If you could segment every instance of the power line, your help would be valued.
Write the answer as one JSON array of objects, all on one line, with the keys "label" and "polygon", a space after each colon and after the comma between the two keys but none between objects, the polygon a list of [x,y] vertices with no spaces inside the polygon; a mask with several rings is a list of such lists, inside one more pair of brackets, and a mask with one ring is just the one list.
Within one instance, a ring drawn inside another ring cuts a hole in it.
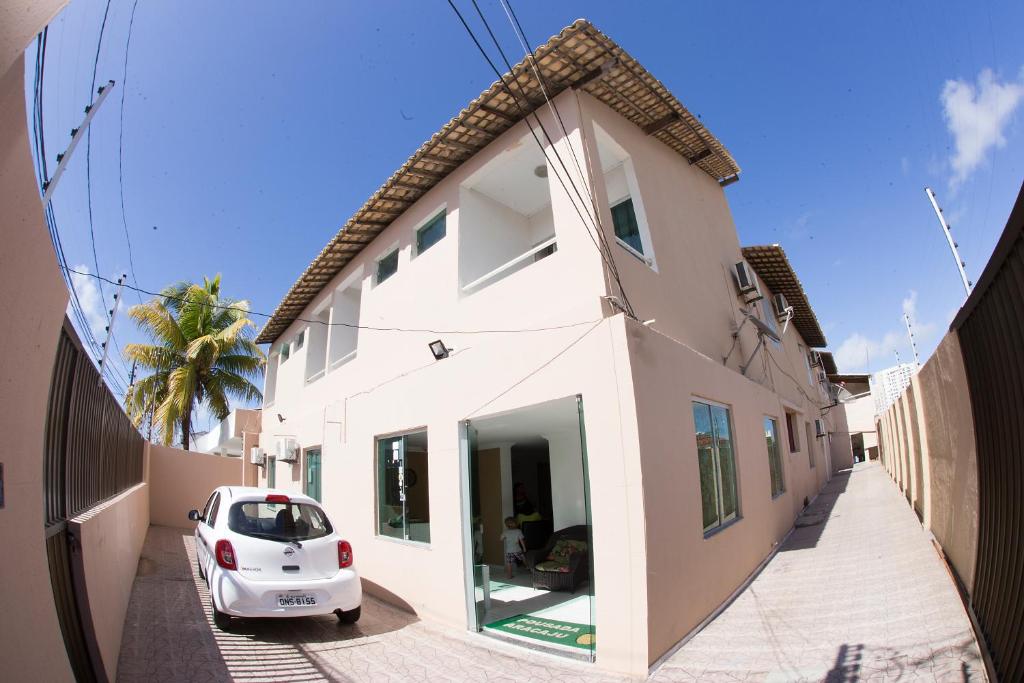
[{"label": "power line", "polygon": [[[96,272],[100,272],[96,247],[92,206],[91,183],[91,125],[86,132],[86,176],[89,229],[94,265]],[[110,0],[107,0],[98,38],[92,73],[92,78],[89,93],[90,102],[96,89],[96,79],[99,58],[110,6]],[[105,294],[101,283],[99,287],[101,297],[106,311]]]},{"label": "power line", "polygon": [[[500,334],[541,332],[567,329],[600,322],[603,318],[543,327],[510,329],[445,330],[426,328],[380,327],[341,322],[329,323],[321,320],[296,317],[296,321],[328,327],[341,327],[371,331],[413,333],[450,334]],[[245,307],[229,304],[211,304],[200,302],[195,302],[184,297],[137,288],[125,283],[124,287],[149,295],[190,304],[196,304],[216,310],[230,310],[242,312],[248,315],[272,319],[273,314],[251,310]],[[66,266],[60,266],[67,272],[98,279],[110,285],[117,285],[117,282],[96,274],[74,270]]]},{"label": "power line", "polygon": [[[453,10],[471,39],[501,83],[527,123],[527,127],[549,166],[555,170],[555,175],[578,215],[593,243],[618,284],[626,311],[631,317],[635,316],[619,280],[610,252],[606,253],[590,231],[591,224],[599,239],[603,240],[603,231],[591,219],[590,223],[577,205],[563,179],[548,156],[547,151],[528,120],[530,112],[523,106],[503,75],[493,62],[467,22],[452,0],[448,0],[448,4]],[[556,147],[535,111],[534,118],[547,139],[569,182],[582,204],[586,207],[586,202],[573,180]],[[504,59],[504,54],[494,35],[475,2],[477,11]],[[509,66],[510,76],[513,70],[506,57],[504,62]],[[525,98],[525,92],[520,84],[520,91]]]},{"label": "power line", "polygon": [[[118,173],[120,196],[121,215],[128,251],[130,270],[133,281],[137,288],[138,282],[135,271],[132,248],[126,217],[123,176],[123,163],[124,117],[129,53],[135,14],[139,0],[134,0],[131,12],[125,49],[123,73],[121,88],[119,146],[118,155]],[[141,293],[135,291],[140,303],[142,303]]]}]

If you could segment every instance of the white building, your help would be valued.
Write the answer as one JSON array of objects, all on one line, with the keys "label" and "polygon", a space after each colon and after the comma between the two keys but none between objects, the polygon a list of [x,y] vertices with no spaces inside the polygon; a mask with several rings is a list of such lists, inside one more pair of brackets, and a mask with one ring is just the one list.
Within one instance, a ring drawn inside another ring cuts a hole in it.
[{"label": "white building", "polygon": [[881,414],[898,399],[901,394],[911,382],[912,377],[916,371],[916,366],[911,363],[903,363],[874,373],[871,378],[871,391],[874,401],[876,416]]},{"label": "white building", "polygon": [[[711,132],[612,40],[581,19],[535,51],[558,117],[551,112],[528,63],[513,69],[526,101],[497,82],[423,145],[346,223],[291,288],[257,340],[270,345],[262,420],[260,483],[320,497],[353,547],[367,591],[400,603],[425,619],[591,659],[604,668],[639,676],[727,600],[793,526],[796,517],[837,468],[850,466],[851,454],[842,411],[829,410],[830,390],[815,349],[827,340],[785,253],[778,245],[741,249],[723,188],[738,178],[739,167]],[[564,572],[520,572],[512,582],[500,581],[504,519],[514,515],[538,552],[554,531],[567,537]],[[555,626],[538,630],[559,636],[537,640],[537,620]],[[536,109],[540,124],[521,109]]]}]

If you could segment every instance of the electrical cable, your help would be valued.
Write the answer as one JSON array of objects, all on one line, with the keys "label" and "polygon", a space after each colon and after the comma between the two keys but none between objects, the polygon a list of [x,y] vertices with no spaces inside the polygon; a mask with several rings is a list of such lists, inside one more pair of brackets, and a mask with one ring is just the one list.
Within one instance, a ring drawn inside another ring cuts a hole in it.
[{"label": "electrical cable", "polygon": [[[371,331],[389,332],[445,334],[500,334],[541,332],[567,329],[600,322],[603,318],[551,326],[530,328],[461,330],[445,330],[425,328],[379,327],[340,322],[330,323],[321,320],[296,317],[295,321],[316,324],[326,327],[341,327]],[[232,310],[242,312],[248,315],[272,319],[273,314],[256,311],[232,304],[200,304],[216,310]],[[139,288],[123,283],[124,288],[135,289],[144,294],[185,303],[195,303],[185,298]],[[66,266],[60,267],[68,272],[101,280],[115,286],[117,282],[96,274],[74,270]]]},{"label": "electrical cable", "polygon": [[[590,225],[594,225],[594,230],[600,237],[603,233],[592,221],[589,223],[570,193],[557,169],[551,161],[543,144],[538,137],[532,126],[528,125],[528,129],[544,156],[546,161],[555,171],[555,175],[586,229],[588,235],[611,272],[618,273],[613,261],[609,263],[609,257],[590,231]],[[505,77],[495,65],[461,13],[451,0],[447,2],[453,10],[479,51],[498,78],[522,116],[528,122],[529,112],[523,106],[509,85]],[[570,174],[542,123],[534,111],[534,118],[551,145],[554,153],[581,203],[586,207],[586,202],[573,182]],[[624,307],[628,302],[625,295],[620,286],[620,293],[623,298]],[[631,306],[626,312],[634,317]],[[520,85],[520,90],[525,98],[525,93]],[[493,34],[488,27],[488,31],[493,39]]]},{"label": "electrical cable", "polygon": [[[594,218],[591,223],[594,227],[600,245],[595,243],[618,286],[623,307],[628,315],[635,318],[636,314],[629,301],[621,282],[617,267],[614,263],[614,257],[608,244],[592,192],[589,192]],[[531,113],[540,128],[581,204],[586,208],[587,202],[573,180],[572,175],[562,158],[550,135],[535,110]],[[509,75],[514,75],[513,66],[501,46],[476,0],[470,0],[473,6],[508,70]],[[519,103],[503,75],[495,69],[496,73],[507,91],[513,97],[525,120],[530,115]],[[561,123],[561,118],[547,94],[542,80],[537,70],[539,85],[547,103],[556,113],[556,117]],[[529,99],[522,84],[516,80],[522,98],[529,104]],[[586,181],[577,157],[576,162],[580,175],[581,181]],[[544,147],[534,134],[535,140],[544,152]],[[568,135],[563,124],[563,132],[568,142]],[[570,150],[575,158],[575,153],[570,143]],[[494,68],[493,62],[488,59],[488,63]],[[556,170],[556,175],[561,183],[561,178]],[[463,20],[463,25],[470,30],[467,24]],[[563,189],[569,194],[563,183]],[[474,36],[474,42],[479,45]],[[550,162],[545,152],[546,160]],[[575,201],[570,198],[575,207]],[[451,0],[448,3],[453,6]]]},{"label": "electrical cable", "polygon": [[[135,286],[138,287],[138,282],[134,266],[133,252],[126,217],[123,172],[123,164],[124,118],[128,63],[131,40],[136,9],[138,4],[138,0],[134,0],[130,16],[125,50],[122,82],[121,86],[120,119],[120,128],[118,148],[118,173],[120,196],[121,215],[128,251],[130,270]],[[143,303],[140,292],[136,291],[139,303]]]},{"label": "electrical cable", "polygon": [[[100,269],[98,264],[92,206],[91,179],[91,139],[92,125],[86,129],[86,178],[89,231],[95,270],[99,273]],[[96,86],[96,79],[99,58],[110,6],[110,0],[107,0],[97,43],[89,95],[90,104],[93,100]],[[99,287],[105,311],[107,311],[105,294],[101,283]]]}]

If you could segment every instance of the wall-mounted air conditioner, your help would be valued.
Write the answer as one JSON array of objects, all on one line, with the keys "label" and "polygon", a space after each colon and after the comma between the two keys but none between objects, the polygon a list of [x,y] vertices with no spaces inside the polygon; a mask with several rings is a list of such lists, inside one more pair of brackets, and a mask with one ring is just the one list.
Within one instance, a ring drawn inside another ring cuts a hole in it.
[{"label": "wall-mounted air conditioner", "polygon": [[827,373],[823,370],[819,370],[817,373],[817,378],[819,382],[824,385],[828,385],[828,378]]},{"label": "wall-mounted air conditioner", "polygon": [[277,459],[282,462],[286,462],[293,463],[299,461],[299,447],[297,442],[294,438],[283,437],[278,440],[277,445]]},{"label": "wall-mounted air conditioner", "polygon": [[250,463],[258,465],[264,465],[265,461],[265,453],[263,449],[259,447],[252,447],[250,450]]},{"label": "wall-mounted air conditioner", "polygon": [[809,357],[810,363],[812,367],[818,367],[822,366],[822,359],[820,353],[813,350],[809,352]]},{"label": "wall-mounted air conditioner", "polygon": [[754,294],[759,298],[761,295],[756,277],[753,271],[745,261],[739,261],[734,266],[734,275],[739,292],[742,295]]},{"label": "wall-mounted air conditioner", "polygon": [[792,310],[784,294],[778,293],[773,296],[773,303],[775,312],[777,319],[781,322],[788,318],[792,311]]},{"label": "wall-mounted air conditioner", "polygon": [[822,419],[815,419],[815,427],[816,437],[819,438],[825,437],[827,433],[825,424]]}]

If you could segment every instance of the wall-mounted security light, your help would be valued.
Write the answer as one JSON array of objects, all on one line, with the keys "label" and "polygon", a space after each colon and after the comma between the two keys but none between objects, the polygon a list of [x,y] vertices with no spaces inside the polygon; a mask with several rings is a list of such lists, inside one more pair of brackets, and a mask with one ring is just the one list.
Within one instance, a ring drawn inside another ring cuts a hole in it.
[{"label": "wall-mounted security light", "polygon": [[542,164],[535,167],[533,171],[534,175],[539,178],[548,178],[548,169],[546,164]]},{"label": "wall-mounted security light", "polygon": [[437,340],[428,344],[430,349],[430,350],[436,360],[441,360],[449,357],[451,350],[441,340]]}]

